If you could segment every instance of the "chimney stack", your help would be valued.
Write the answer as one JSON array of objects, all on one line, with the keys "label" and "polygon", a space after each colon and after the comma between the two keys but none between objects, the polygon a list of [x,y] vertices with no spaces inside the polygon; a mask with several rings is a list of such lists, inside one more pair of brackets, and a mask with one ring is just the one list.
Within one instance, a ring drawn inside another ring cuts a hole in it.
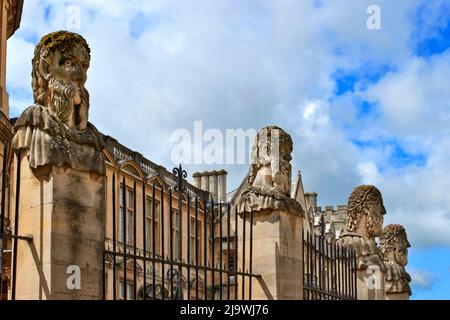
[{"label": "chimney stack", "polygon": [[201,174],[199,172],[195,172],[193,175],[194,182],[194,186],[199,189],[201,189]]},{"label": "chimney stack", "polygon": [[224,170],[224,169],[220,169],[222,170],[217,171],[218,181],[218,201],[221,202],[226,202],[227,186],[227,171]]},{"label": "chimney stack", "polygon": [[216,170],[212,171],[197,172],[193,174],[194,181],[194,185],[198,188],[202,190],[206,191],[210,193],[212,198],[215,202],[226,202],[227,182],[227,172],[222,169],[217,171]]},{"label": "chimney stack", "polygon": [[310,206],[312,208],[312,212],[315,212],[317,207],[317,193],[313,192],[308,192],[306,193],[305,194],[306,205],[307,211]]}]

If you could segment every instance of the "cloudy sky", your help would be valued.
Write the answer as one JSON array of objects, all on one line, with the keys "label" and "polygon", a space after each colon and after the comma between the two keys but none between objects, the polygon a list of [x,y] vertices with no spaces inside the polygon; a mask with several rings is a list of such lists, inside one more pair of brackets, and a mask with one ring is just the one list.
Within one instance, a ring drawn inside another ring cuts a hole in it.
[{"label": "cloudy sky", "polygon": [[[20,29],[9,41],[7,80],[12,117],[18,116],[32,102],[30,70],[34,47],[41,37],[49,32],[65,29],[83,34],[92,48],[92,59],[87,86],[91,95],[90,119],[99,130],[169,169],[173,167],[171,151],[175,143],[170,138],[175,129],[183,128],[193,132],[194,121],[201,121],[204,129],[253,129],[276,123],[291,134],[294,142],[293,171],[301,170],[306,191],[318,191],[320,206],[344,204],[355,185],[366,183],[375,184],[382,191],[387,211],[385,222],[405,224],[412,246],[408,268],[413,277],[413,299],[450,299],[450,83],[450,1],[313,0],[279,1],[234,0],[212,1],[26,0]],[[230,190],[238,186],[247,169],[247,165],[188,165],[189,172],[224,168],[228,169]],[[381,10],[381,30],[368,30],[368,5],[377,5]]]}]

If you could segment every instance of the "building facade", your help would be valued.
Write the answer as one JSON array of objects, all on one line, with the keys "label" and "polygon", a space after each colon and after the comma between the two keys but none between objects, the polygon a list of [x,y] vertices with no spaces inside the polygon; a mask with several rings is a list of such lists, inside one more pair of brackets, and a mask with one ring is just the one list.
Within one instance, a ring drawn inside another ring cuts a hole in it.
[{"label": "building facade", "polygon": [[[9,198],[10,193],[8,183],[10,175],[9,165],[11,153],[10,146],[14,131],[9,119],[9,101],[8,94],[6,90],[6,70],[7,48],[7,41],[15,32],[19,28],[23,5],[23,0],[0,0],[0,170],[2,170],[2,176],[1,183],[2,187],[1,208],[0,217],[2,225],[0,230],[4,230],[9,227],[10,221]],[[10,275],[11,245],[10,239],[2,237],[0,241],[0,249],[3,253],[0,263],[0,269],[4,275]],[[1,294],[0,299],[5,299],[10,282],[10,278],[8,276],[1,279]]]}]

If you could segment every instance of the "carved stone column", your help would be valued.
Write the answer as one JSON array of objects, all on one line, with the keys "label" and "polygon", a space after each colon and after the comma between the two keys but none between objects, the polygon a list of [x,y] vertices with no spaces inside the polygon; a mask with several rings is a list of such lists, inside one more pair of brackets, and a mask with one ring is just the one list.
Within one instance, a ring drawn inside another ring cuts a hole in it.
[{"label": "carved stone column", "polygon": [[84,86],[90,58],[90,50],[85,40],[78,34],[61,31],[45,36],[36,47],[32,75],[35,104],[24,111],[16,122],[15,127],[16,132],[12,142],[13,149],[20,154],[20,178],[16,176],[16,182],[20,183],[18,221],[13,221],[18,227],[18,235],[33,237],[31,241],[18,241],[17,256],[16,299],[101,299],[103,284],[103,255],[105,236],[105,163],[101,151],[104,145],[95,127],[88,122],[89,96]]}]

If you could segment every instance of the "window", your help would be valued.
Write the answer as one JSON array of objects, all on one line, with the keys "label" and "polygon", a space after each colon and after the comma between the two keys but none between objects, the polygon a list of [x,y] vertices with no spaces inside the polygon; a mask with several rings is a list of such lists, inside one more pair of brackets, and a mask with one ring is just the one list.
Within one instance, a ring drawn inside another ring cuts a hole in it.
[{"label": "window", "polygon": [[[133,300],[134,298],[134,288],[133,283],[129,282],[127,282],[126,286],[126,290],[127,300]],[[124,300],[124,282],[125,281],[121,280],[119,282],[119,298],[120,300]]]},{"label": "window", "polygon": [[[125,242],[124,235],[124,223],[126,223],[126,244],[128,245],[132,244],[133,234],[133,227],[134,205],[133,201],[134,199],[134,195],[131,189],[126,188],[126,203],[124,207],[123,191],[123,187],[121,184],[120,189],[120,197],[119,220],[119,241],[123,243]],[[126,212],[126,221],[124,221],[124,216],[125,218],[124,212]]]},{"label": "window", "polygon": [[201,251],[200,244],[200,238],[201,226],[200,221],[197,221],[197,227],[198,229],[197,238],[194,236],[196,236],[196,232],[195,227],[196,223],[195,218],[191,217],[190,226],[190,258],[189,256],[190,262],[196,263],[195,258],[196,260],[196,245],[197,243],[198,253],[198,264],[200,261],[200,255]]},{"label": "window", "polygon": [[[153,215],[153,198],[146,198],[146,224],[145,228],[146,236],[146,250],[151,253],[153,249],[153,227],[152,223]],[[154,223],[155,237],[155,251],[158,252],[158,246],[159,226],[160,202],[155,199],[155,215],[154,213],[155,219]]]},{"label": "window", "polygon": [[173,210],[172,231],[172,239],[174,260],[181,260],[181,250],[180,231],[181,217],[178,210]]}]

